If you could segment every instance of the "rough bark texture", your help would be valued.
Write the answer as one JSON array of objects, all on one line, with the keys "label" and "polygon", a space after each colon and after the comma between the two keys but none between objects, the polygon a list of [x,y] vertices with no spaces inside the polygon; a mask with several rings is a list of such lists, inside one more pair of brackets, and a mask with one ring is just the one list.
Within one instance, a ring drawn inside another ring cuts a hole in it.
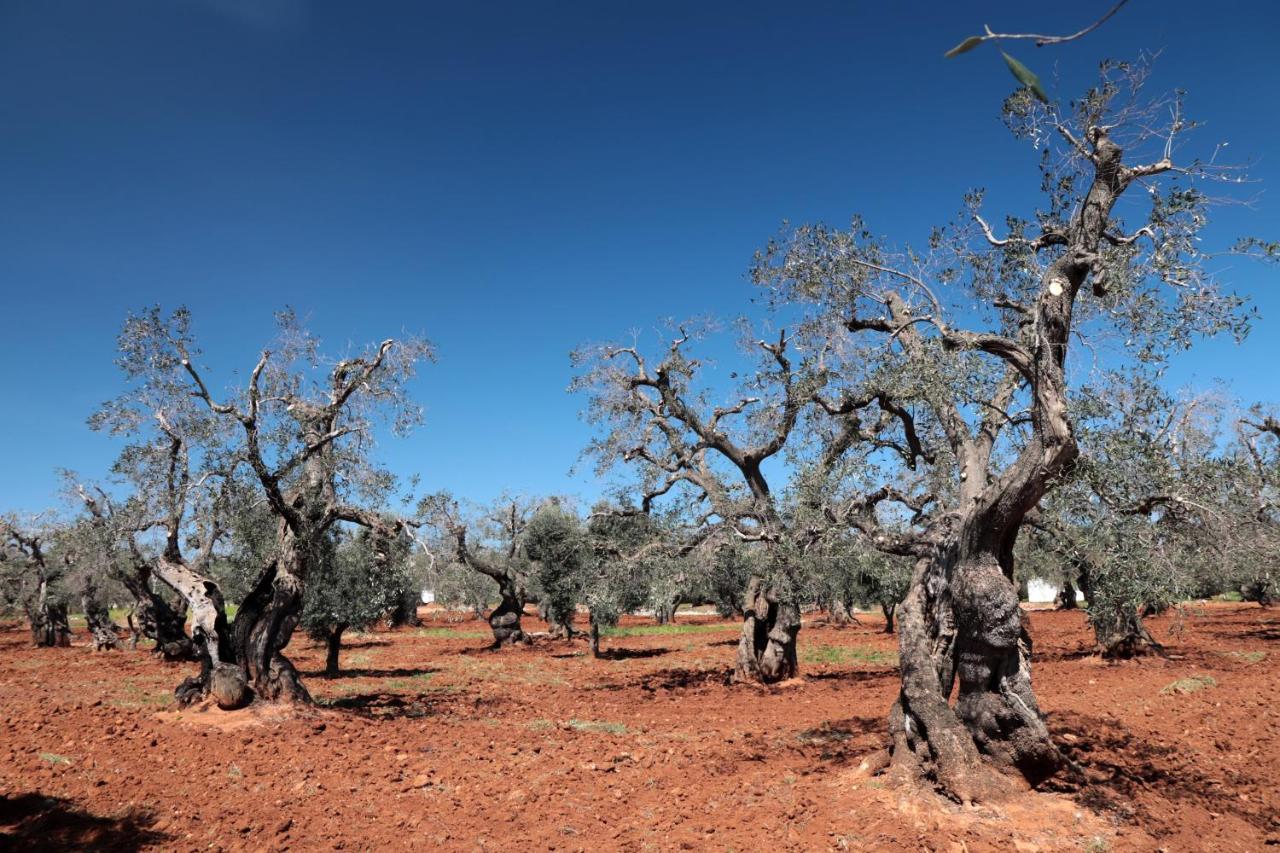
[{"label": "rough bark texture", "polygon": [[835,599],[831,603],[828,609],[830,621],[836,624],[844,626],[859,623],[854,609],[850,607],[843,601],[839,599]]},{"label": "rough bark texture", "polygon": [[[1026,343],[1000,338],[956,338],[957,343],[1000,355],[1030,388],[1031,433],[1017,457],[1002,472],[990,473],[991,443],[980,435],[955,442],[961,482],[959,502],[931,525],[925,537],[931,548],[918,562],[899,619],[902,692],[889,717],[893,762],[898,772],[932,775],[944,790],[964,802],[998,796],[1009,783],[991,769],[1013,771],[1032,784],[1055,772],[1066,761],[1051,741],[1030,683],[1030,644],[1013,579],[1013,549],[1020,525],[1054,479],[1074,461],[1078,451],[1068,414],[1064,365],[1075,298],[1094,268],[1112,205],[1136,173],[1121,166],[1121,150],[1096,126],[1087,134],[1095,177],[1065,237],[1065,248],[1044,272]],[[903,312],[891,301],[888,307],[898,323]],[[955,709],[947,702],[958,683]],[[959,417],[954,407],[943,418]]]},{"label": "rough bark texture", "polygon": [[108,609],[98,596],[96,587],[90,579],[85,584],[81,600],[87,628],[95,651],[119,649],[119,628],[112,622]]},{"label": "rough bark texture", "polygon": [[1275,585],[1269,577],[1263,577],[1249,582],[1241,586],[1240,591],[1243,600],[1255,602],[1264,607],[1268,607],[1273,603],[1276,592]]},{"label": "rough bark texture", "polygon": [[891,634],[895,631],[895,617],[898,606],[898,603],[885,603],[881,602],[881,607],[885,620],[884,633]]},{"label": "rough bark texture", "polygon": [[296,541],[290,532],[281,536],[286,546],[277,560],[267,567],[253,590],[242,604],[232,627],[232,640],[235,658],[256,696],[264,701],[306,703],[312,701],[295,667],[283,653],[301,616],[303,589],[298,572],[306,566],[295,549]]},{"label": "rough bark texture", "polygon": [[794,677],[798,674],[796,643],[801,624],[799,609],[794,603],[779,601],[775,591],[768,589],[759,578],[753,578],[749,583],[745,598],[745,615],[737,652],[734,676],[734,680],[772,683]]},{"label": "rough bark texture", "polygon": [[519,599],[512,591],[503,589],[505,585],[499,584],[503,590],[500,605],[489,614],[488,620],[493,636],[493,647],[498,647],[528,642],[528,638],[521,628],[521,619],[523,608]]},{"label": "rough bark texture", "polygon": [[28,609],[27,613],[30,623],[33,644],[39,647],[66,647],[70,645],[71,633],[65,603],[45,599]]},{"label": "rough bark texture", "polygon": [[1097,620],[1093,622],[1098,650],[1101,656],[1106,659],[1128,659],[1151,652],[1163,654],[1165,649],[1150,633],[1143,622],[1141,610],[1125,608],[1119,610],[1106,620]]},{"label": "rough bark texture", "polygon": [[339,660],[342,636],[348,626],[344,623],[339,623],[328,632],[326,638],[326,667],[325,672],[327,676],[332,677],[337,676],[340,672],[340,664]]}]

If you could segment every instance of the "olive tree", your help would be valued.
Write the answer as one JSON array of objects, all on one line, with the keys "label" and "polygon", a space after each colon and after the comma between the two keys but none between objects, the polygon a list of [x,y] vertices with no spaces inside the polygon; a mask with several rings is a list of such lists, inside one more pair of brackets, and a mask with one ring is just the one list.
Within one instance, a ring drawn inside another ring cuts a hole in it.
[{"label": "olive tree", "polygon": [[638,345],[603,344],[583,347],[572,356],[579,373],[571,388],[588,396],[585,416],[602,433],[587,449],[602,474],[627,466],[633,471],[642,511],[649,512],[655,501],[666,496],[689,504],[697,537],[757,543],[766,556],[761,562],[761,573],[750,580],[742,607],[744,618],[734,673],[738,679],[774,682],[797,674],[796,642],[801,623],[794,567],[787,562],[789,528],[766,472],[766,464],[784,449],[813,393],[809,363],[793,364],[785,331],[776,339],[749,342],[749,353],[760,358],[757,369],[740,381],[739,393],[720,406],[710,402],[711,390],[700,385],[703,362],[689,352],[695,332],[683,327],[656,358],[647,357]]},{"label": "olive tree", "polygon": [[23,525],[14,519],[3,517],[0,521],[0,561],[8,590],[8,597],[22,607],[29,622],[33,645],[40,647],[64,647],[70,645],[71,632],[67,612],[69,595],[64,583],[65,564],[47,551],[48,532]]},{"label": "olive tree", "polygon": [[[278,315],[280,331],[274,348],[262,351],[244,387],[225,396],[209,386],[185,308],[166,316],[157,308],[128,317],[120,337],[120,363],[131,386],[112,406],[118,418],[174,430],[170,445],[186,449],[203,432],[228,435],[225,451],[202,453],[227,479],[242,473],[251,481],[275,520],[275,541],[232,625],[228,626],[221,592],[206,570],[198,570],[181,554],[181,503],[171,503],[166,545],[156,570],[188,602],[204,665],[200,676],[184,684],[179,697],[186,702],[207,694],[220,669],[235,670],[258,698],[267,701],[310,701],[310,696],[284,651],[300,618],[308,575],[325,537],[339,523],[359,524],[391,539],[401,524],[382,511],[396,480],[371,463],[372,431],[380,423],[388,423],[395,434],[405,432],[420,420],[420,411],[404,393],[418,363],[432,354],[428,344],[416,339],[383,341],[352,356],[326,362],[317,339],[304,331],[289,311]],[[167,470],[182,483],[189,477],[181,458]]]},{"label": "olive tree", "polygon": [[408,571],[409,544],[404,536],[381,541],[364,528],[352,535],[343,535],[341,527],[335,527],[321,543],[304,597],[301,626],[316,642],[324,644],[326,649],[326,676],[339,675],[339,658],[343,634],[348,630],[362,631],[388,615],[398,604]]},{"label": "olive tree", "polygon": [[1235,452],[1239,505],[1239,523],[1231,540],[1233,561],[1237,568],[1236,583],[1243,598],[1268,607],[1280,593],[1280,568],[1277,563],[1280,552],[1280,421],[1274,415],[1266,414],[1261,406],[1255,406],[1239,423]]},{"label": "olive tree", "polygon": [[528,562],[523,549],[523,537],[536,503],[529,499],[504,496],[473,520],[468,520],[456,500],[444,493],[426,498],[419,506],[419,514],[425,523],[435,528],[446,543],[439,550],[452,555],[452,559],[441,559],[442,571],[458,566],[493,583],[476,585],[475,580],[457,579],[449,586],[479,613],[485,608],[491,590],[495,584],[500,603],[487,616],[496,647],[529,641],[520,623],[529,595],[527,588]]},{"label": "olive tree", "polygon": [[[1141,93],[1143,66],[1106,63],[1099,83],[1067,107],[1018,89],[1005,103],[1004,121],[1039,154],[1045,203],[1027,218],[1007,217],[1004,237],[983,217],[981,192],[968,195],[962,217],[935,230],[921,246],[893,246],[855,220],[849,230],[816,225],[791,230],[761,253],[755,276],[778,310],[798,319],[798,346],[826,346],[825,368],[839,376],[839,393],[819,402],[829,421],[827,450],[858,460],[865,491],[845,484],[843,500],[826,504],[874,547],[915,560],[911,585],[898,611],[902,686],[889,718],[892,765],[905,778],[933,777],[944,790],[965,802],[994,795],[1008,786],[993,767],[1039,781],[1065,764],[1051,739],[1031,685],[1031,647],[1014,580],[1014,549],[1025,517],[1076,462],[1079,452],[1069,390],[1074,369],[1068,359],[1073,339],[1111,340],[1141,363],[1157,363],[1164,353],[1187,346],[1198,333],[1245,330],[1240,299],[1223,291],[1204,265],[1208,254],[1197,243],[1208,201],[1197,182],[1220,174],[1213,166],[1176,156],[1182,135],[1194,126],[1184,116],[1181,93],[1150,102]],[[1136,191],[1146,202],[1117,208],[1118,201]]]}]

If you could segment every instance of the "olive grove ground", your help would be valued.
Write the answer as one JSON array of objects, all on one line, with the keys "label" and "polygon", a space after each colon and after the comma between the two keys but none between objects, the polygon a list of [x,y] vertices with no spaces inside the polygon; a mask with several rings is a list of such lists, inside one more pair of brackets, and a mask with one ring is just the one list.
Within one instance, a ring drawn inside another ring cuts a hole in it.
[{"label": "olive grove ground", "polygon": [[[297,637],[290,648],[320,706],[314,709],[262,706],[230,713],[177,710],[171,688],[181,667],[140,651],[91,653],[81,630],[72,648],[33,649],[24,625],[6,625],[0,637],[0,850],[42,844],[109,849],[404,849],[432,844],[445,849],[658,849],[1087,850],[1257,850],[1280,841],[1280,788],[1274,776],[1280,713],[1271,701],[1280,687],[1280,612],[1243,604],[1209,603],[1152,621],[1171,658],[1105,665],[1094,657],[1083,613],[1033,612],[1037,688],[1054,738],[1097,782],[1084,789],[1057,788],[968,809],[927,793],[904,793],[859,771],[861,760],[886,745],[884,712],[897,693],[896,638],[882,634],[879,616],[843,629],[806,619],[801,678],[770,688],[727,684],[739,623],[692,616],[660,629],[631,617],[604,643],[608,658],[592,661],[582,640],[484,652],[491,636],[487,624],[426,608],[424,628],[354,635],[343,652],[343,676],[323,679],[324,650]],[[735,717],[733,707],[749,696],[753,714]]]}]

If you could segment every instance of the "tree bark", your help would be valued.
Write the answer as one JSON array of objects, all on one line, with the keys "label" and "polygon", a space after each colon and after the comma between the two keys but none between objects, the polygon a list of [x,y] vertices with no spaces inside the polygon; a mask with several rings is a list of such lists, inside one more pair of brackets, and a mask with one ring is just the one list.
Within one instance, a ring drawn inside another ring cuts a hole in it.
[{"label": "tree bark", "polygon": [[889,634],[894,633],[895,627],[895,616],[898,605],[896,602],[886,603],[881,601],[881,608],[885,618],[884,633]]},{"label": "tree bark", "polygon": [[95,651],[119,649],[119,638],[118,629],[111,620],[108,609],[98,596],[96,586],[91,579],[86,581],[81,600],[83,611]]},{"label": "tree bark", "polygon": [[66,647],[70,645],[71,632],[65,604],[45,599],[27,610],[30,623],[33,644],[38,647]]},{"label": "tree bark", "polygon": [[590,620],[589,639],[592,658],[600,658],[600,632],[598,623],[595,618],[594,614],[590,614]]},{"label": "tree bark", "polygon": [[396,608],[392,611],[389,620],[390,627],[418,627],[421,623],[417,610],[421,594],[419,590],[411,588],[404,591],[398,599]]},{"label": "tree bark", "polygon": [[676,615],[680,601],[678,598],[669,602],[660,602],[655,606],[654,611],[655,623],[659,625],[674,624],[676,620]]},{"label": "tree bark", "polygon": [[734,676],[734,680],[773,683],[799,675],[796,647],[798,634],[801,626],[799,608],[791,601],[779,601],[775,590],[767,589],[760,578],[752,578],[748,585],[745,600],[745,615],[737,652]]},{"label": "tree bark", "polygon": [[341,646],[341,638],[348,626],[346,623],[339,623],[327,633],[326,640],[327,653],[325,674],[329,677],[334,677],[340,674],[339,658]]},{"label": "tree bark", "polygon": [[1111,660],[1128,659],[1152,652],[1163,654],[1165,649],[1148,631],[1143,621],[1141,609],[1129,608],[1120,608],[1107,619],[1094,620],[1093,623],[1098,650],[1102,658]]},{"label": "tree bark", "polygon": [[[1002,472],[989,471],[992,445],[980,436],[955,442],[960,476],[959,501],[931,526],[907,596],[901,607],[899,631],[902,689],[889,717],[892,759],[898,772],[933,775],[943,790],[964,802],[998,796],[1009,787],[1009,778],[994,771],[1013,771],[1034,785],[1067,763],[1050,738],[1030,683],[1031,642],[1013,581],[1013,550],[1022,520],[1079,453],[1068,413],[1065,366],[1075,298],[1094,268],[1113,204],[1134,176],[1121,165],[1121,150],[1101,127],[1091,127],[1087,135],[1094,172],[1092,183],[1069,228],[1065,247],[1043,274],[1025,346],[1005,340],[974,345],[1001,356],[1029,386],[1031,431],[1019,454]],[[947,702],[958,680],[955,710]],[[1095,279],[1094,289],[1104,293],[1103,284]]]},{"label": "tree bark", "polygon": [[155,652],[170,661],[191,660],[197,657],[195,649],[185,631],[185,619],[174,610],[164,598],[152,588],[153,566],[148,562],[138,561],[131,571],[122,569],[117,576],[135,599],[134,617],[136,628],[143,636],[155,641]]},{"label": "tree bark", "polygon": [[501,600],[499,606],[490,613],[488,620],[494,638],[493,643],[494,648],[528,642],[528,636],[522,631],[521,620],[523,613],[523,606],[513,589],[509,589],[509,585],[500,581]]},{"label": "tree bark", "polygon": [[306,565],[295,538],[285,524],[284,545],[278,558],[266,568],[254,589],[242,604],[232,627],[232,641],[235,659],[257,697],[268,702],[287,702],[309,704],[312,700],[292,662],[283,653],[299,621],[302,609],[303,589],[300,572],[305,576]]},{"label": "tree bark", "polygon": [[1077,609],[1077,596],[1075,587],[1070,580],[1064,580],[1063,586],[1055,596],[1055,607],[1059,610],[1073,610]]}]

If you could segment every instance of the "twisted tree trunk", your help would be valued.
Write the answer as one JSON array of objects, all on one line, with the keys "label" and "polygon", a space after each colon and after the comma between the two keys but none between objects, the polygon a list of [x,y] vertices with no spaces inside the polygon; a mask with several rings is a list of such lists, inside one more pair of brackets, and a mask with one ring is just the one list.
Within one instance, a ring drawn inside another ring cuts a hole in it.
[{"label": "twisted tree trunk", "polygon": [[[934,775],[943,790],[964,802],[995,797],[1008,787],[1008,777],[994,771],[1011,771],[1034,785],[1067,762],[1051,741],[1030,682],[1031,643],[1013,581],[1013,550],[1021,523],[1055,479],[1075,460],[1078,451],[1069,416],[1064,367],[1076,296],[1095,267],[1113,203],[1135,176],[1169,168],[1166,161],[1141,171],[1123,168],[1120,148],[1097,126],[1087,134],[1094,179],[1064,237],[1064,250],[1045,270],[1023,343],[999,337],[953,337],[948,345],[967,346],[1001,356],[1029,385],[1031,434],[1015,460],[1001,473],[990,472],[991,443],[964,442],[960,447],[960,500],[954,509],[939,518],[925,536],[930,548],[918,562],[899,620],[902,691],[889,716],[893,763],[899,772]],[[954,710],[947,702],[958,680],[958,694]],[[1105,293],[1105,283],[1095,280],[1094,291]]]},{"label": "twisted tree trunk", "polygon": [[195,659],[197,655],[190,638],[185,633],[185,618],[172,608],[162,595],[152,588],[153,565],[148,561],[138,560],[131,569],[118,572],[118,577],[135,599],[133,620],[137,631],[143,636],[155,641],[155,652],[170,661],[189,660]]},{"label": "twisted tree trunk", "polygon": [[312,699],[293,664],[283,653],[301,616],[306,564],[293,536],[287,533],[285,547],[278,558],[265,570],[258,583],[242,605],[232,627],[232,642],[236,660],[257,697],[268,702],[310,703]]},{"label": "twisted tree trunk", "polygon": [[111,620],[108,608],[99,598],[96,585],[91,578],[86,580],[81,600],[87,626],[95,651],[119,649],[119,639],[118,628]]},{"label": "twisted tree trunk", "polygon": [[66,647],[70,645],[71,632],[65,604],[50,598],[42,581],[38,595],[38,600],[27,608],[27,614],[30,624],[33,644],[38,647]]},{"label": "twisted tree trunk", "polygon": [[1134,658],[1150,652],[1162,654],[1165,649],[1148,631],[1138,610],[1125,608],[1106,621],[1105,627],[1101,621],[1095,622],[1095,637],[1101,658],[1113,660]]},{"label": "twisted tree trunk", "polygon": [[511,584],[499,581],[501,599],[500,604],[487,617],[493,636],[493,644],[494,648],[526,642],[530,638],[522,631],[521,620],[523,613],[522,603]]},{"label": "twisted tree trunk", "polygon": [[801,625],[799,609],[792,601],[780,601],[776,590],[767,588],[760,578],[751,578],[745,597],[745,615],[737,651],[734,680],[773,683],[798,675],[797,638]]}]

